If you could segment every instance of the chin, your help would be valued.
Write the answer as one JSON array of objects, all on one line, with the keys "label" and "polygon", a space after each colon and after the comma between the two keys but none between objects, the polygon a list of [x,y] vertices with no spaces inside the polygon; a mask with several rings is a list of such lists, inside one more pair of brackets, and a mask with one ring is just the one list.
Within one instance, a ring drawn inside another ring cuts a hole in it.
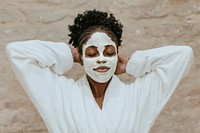
[{"label": "chin", "polygon": [[[101,84],[110,82],[113,76],[113,74],[109,79],[105,80],[101,80],[100,78],[94,78],[90,77],[87,73],[87,77],[90,82],[93,81],[91,82],[101,83]],[[105,79],[105,78],[104,77],[104,79]]]}]

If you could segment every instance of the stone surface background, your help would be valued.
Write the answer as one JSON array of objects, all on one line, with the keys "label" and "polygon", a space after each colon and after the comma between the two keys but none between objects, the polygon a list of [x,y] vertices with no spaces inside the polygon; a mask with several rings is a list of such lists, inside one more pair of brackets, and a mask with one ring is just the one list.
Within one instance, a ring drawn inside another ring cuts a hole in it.
[{"label": "stone surface background", "polygon": [[[151,130],[151,133],[199,133],[200,131],[200,73],[200,46],[199,42],[200,38],[200,0],[100,0],[79,0],[75,1],[71,0],[1,0],[0,3],[0,133],[47,133],[47,130],[38,113],[18,82],[15,77],[7,61],[6,55],[4,50],[6,45],[11,42],[30,39],[39,39],[53,41],[61,41],[68,42],[68,25],[73,23],[73,19],[77,13],[81,13],[88,9],[97,9],[114,13],[117,18],[124,24],[123,45],[120,49],[123,54],[129,55],[138,49],[145,49],[163,46],[169,44],[173,44],[177,45],[186,44],[193,48],[195,56],[195,61],[189,74],[185,77],[164,109],[157,119]],[[72,70],[67,75],[77,79],[83,74],[83,72],[79,65],[75,64]],[[135,80],[127,74],[124,74],[119,77],[124,81],[129,82]]]}]

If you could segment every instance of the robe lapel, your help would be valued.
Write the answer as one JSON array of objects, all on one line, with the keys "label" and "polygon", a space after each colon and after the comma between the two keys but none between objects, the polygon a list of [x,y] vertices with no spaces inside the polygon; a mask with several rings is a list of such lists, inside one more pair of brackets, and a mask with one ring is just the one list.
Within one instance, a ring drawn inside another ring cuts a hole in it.
[{"label": "robe lapel", "polygon": [[104,99],[103,103],[103,107],[101,111],[95,100],[92,94],[86,75],[84,75],[81,79],[82,93],[83,95],[84,105],[87,117],[88,125],[90,129],[90,132],[100,133],[104,133],[117,132],[119,126],[124,112],[125,101],[126,93],[126,89],[124,88],[124,84],[122,84],[118,77],[114,75],[111,81],[108,86],[107,90],[106,90]]},{"label": "robe lapel", "polygon": [[108,131],[117,133],[118,129],[119,126],[124,112],[126,103],[125,104],[126,93],[127,95],[125,85],[122,83],[116,75],[114,75],[106,91],[104,99],[103,108],[102,113],[103,111],[103,117],[105,121],[107,126],[109,127]]},{"label": "robe lapel", "polygon": [[86,115],[88,121],[88,125],[91,133],[108,133],[107,129],[108,129],[103,118],[102,113],[93,96],[87,79],[86,76],[87,75],[84,75],[81,80],[82,83],[81,83],[83,87],[82,89],[83,89],[82,91],[83,95],[84,105],[86,113],[87,117]]}]

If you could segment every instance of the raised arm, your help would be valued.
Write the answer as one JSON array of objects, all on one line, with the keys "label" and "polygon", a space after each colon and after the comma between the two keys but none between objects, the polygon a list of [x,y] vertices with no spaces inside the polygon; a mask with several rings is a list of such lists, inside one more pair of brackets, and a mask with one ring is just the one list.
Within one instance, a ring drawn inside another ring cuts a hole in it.
[{"label": "raised arm", "polygon": [[[180,81],[188,71],[193,61],[193,52],[191,48],[187,46],[167,46],[163,47],[149,50],[135,52],[129,60],[126,68],[126,72],[136,77],[135,83],[129,85],[133,88],[134,97],[136,97],[138,105],[137,108],[139,110],[138,117],[139,118],[137,122],[145,125],[152,125],[157,116],[161,111],[173,93],[175,89],[178,85]],[[137,124],[141,126],[137,128],[142,132],[148,128],[142,126],[142,124]]]},{"label": "raised arm", "polygon": [[[126,69],[127,72],[137,78],[141,77],[155,70],[165,67],[164,69],[169,73],[179,72],[179,73],[177,76],[179,75],[182,76],[186,73],[187,73],[193,61],[193,51],[191,47],[187,46],[167,46],[159,48],[158,48],[142,51],[138,51],[133,54],[128,64],[128,66]],[[176,78],[176,76],[171,75],[167,75],[171,78]]]},{"label": "raised arm", "polygon": [[60,94],[59,82],[63,77],[62,75],[69,70],[70,70],[73,64],[73,60],[70,48],[65,43],[57,42],[50,42],[35,40],[30,41],[16,42],[8,44],[6,48],[8,57],[12,67],[18,79],[25,90],[38,110],[42,117],[45,117],[55,109],[57,105],[57,100]]}]

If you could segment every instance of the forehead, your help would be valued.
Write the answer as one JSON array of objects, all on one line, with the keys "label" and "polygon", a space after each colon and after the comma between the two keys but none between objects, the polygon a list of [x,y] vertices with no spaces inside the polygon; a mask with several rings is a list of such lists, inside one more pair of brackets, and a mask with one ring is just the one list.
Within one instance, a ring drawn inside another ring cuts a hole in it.
[{"label": "forehead", "polygon": [[84,46],[86,48],[90,46],[100,47],[104,47],[108,45],[111,45],[115,47],[117,46],[115,44],[107,34],[102,32],[95,32],[95,33],[91,35],[90,39],[88,39],[88,40]]}]

